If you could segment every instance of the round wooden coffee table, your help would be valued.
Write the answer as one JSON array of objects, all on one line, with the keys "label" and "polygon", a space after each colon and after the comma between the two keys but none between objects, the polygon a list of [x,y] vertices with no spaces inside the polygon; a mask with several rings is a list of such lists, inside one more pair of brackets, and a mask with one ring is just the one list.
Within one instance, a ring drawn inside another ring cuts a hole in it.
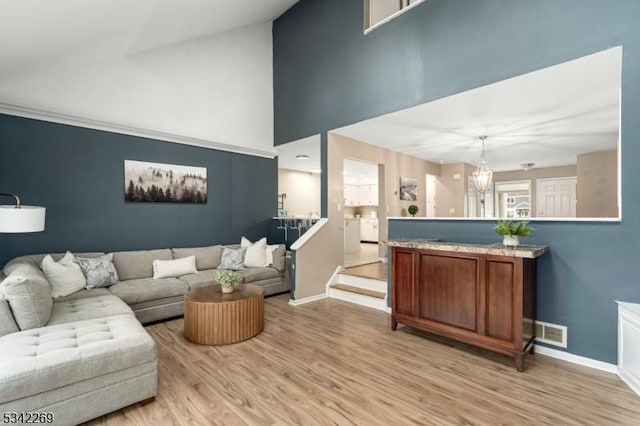
[{"label": "round wooden coffee table", "polygon": [[207,345],[221,345],[239,342],[250,338],[258,334],[263,330],[264,322],[264,292],[261,287],[249,284],[242,284],[237,287],[233,293],[226,294],[222,293],[220,285],[199,288],[185,293],[184,312],[184,334],[186,339],[195,343]]}]

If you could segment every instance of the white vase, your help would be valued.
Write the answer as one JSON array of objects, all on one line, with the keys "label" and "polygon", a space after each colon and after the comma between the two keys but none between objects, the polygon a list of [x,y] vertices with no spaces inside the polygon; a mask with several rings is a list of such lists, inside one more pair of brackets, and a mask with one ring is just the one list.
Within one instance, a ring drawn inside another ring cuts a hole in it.
[{"label": "white vase", "polygon": [[506,246],[515,247],[519,245],[519,237],[514,235],[504,235],[503,240],[503,245]]},{"label": "white vase", "polygon": [[233,293],[234,291],[234,287],[232,286],[227,287],[223,286],[220,288],[222,289],[222,293]]}]

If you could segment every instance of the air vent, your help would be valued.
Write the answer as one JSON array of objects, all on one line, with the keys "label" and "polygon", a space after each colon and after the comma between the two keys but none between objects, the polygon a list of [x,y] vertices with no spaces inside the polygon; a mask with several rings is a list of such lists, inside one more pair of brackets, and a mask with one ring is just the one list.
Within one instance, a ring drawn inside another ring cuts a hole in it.
[{"label": "air vent", "polygon": [[566,348],[567,346],[567,327],[560,325],[538,321],[536,321],[536,341],[549,344]]}]

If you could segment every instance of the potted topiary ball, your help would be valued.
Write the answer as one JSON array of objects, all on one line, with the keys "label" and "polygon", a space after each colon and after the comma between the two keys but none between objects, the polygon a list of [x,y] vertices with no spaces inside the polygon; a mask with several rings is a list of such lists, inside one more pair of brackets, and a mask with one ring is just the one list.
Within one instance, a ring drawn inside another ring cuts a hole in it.
[{"label": "potted topiary ball", "polygon": [[414,216],[418,213],[419,209],[417,205],[410,205],[408,208],[408,213],[412,215],[412,217],[416,217]]},{"label": "potted topiary ball", "polygon": [[221,285],[221,289],[223,293],[233,293],[236,286],[242,283],[243,277],[241,273],[234,271],[218,271],[216,279],[217,283]]}]

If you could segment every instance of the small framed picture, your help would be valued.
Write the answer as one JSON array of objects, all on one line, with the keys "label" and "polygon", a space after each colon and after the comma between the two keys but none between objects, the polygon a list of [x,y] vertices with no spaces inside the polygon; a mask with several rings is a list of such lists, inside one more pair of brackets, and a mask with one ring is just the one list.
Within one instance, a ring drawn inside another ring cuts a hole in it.
[{"label": "small framed picture", "polygon": [[404,178],[400,177],[400,200],[413,201],[417,201],[418,193],[418,184],[417,179],[409,178]]}]

